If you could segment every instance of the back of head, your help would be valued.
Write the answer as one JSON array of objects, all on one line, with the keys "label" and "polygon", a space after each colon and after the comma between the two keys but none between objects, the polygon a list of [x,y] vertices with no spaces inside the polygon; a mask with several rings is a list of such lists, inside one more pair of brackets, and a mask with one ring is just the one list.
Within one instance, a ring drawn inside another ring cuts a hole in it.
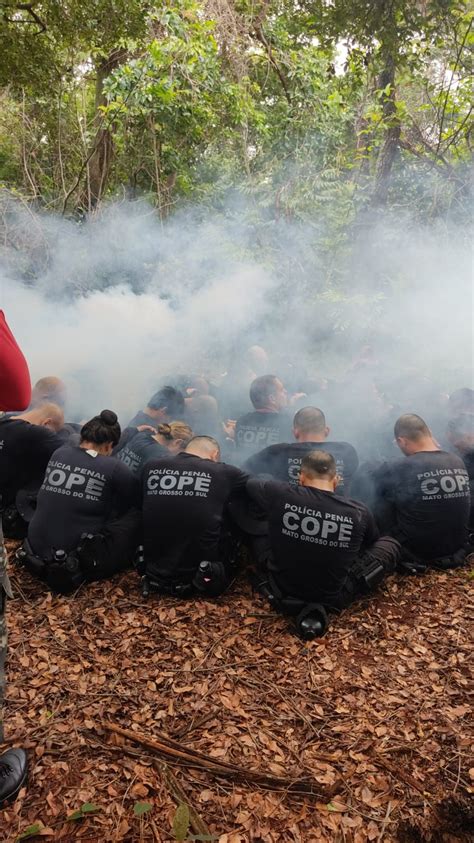
[{"label": "back of head", "polygon": [[156,432],[166,440],[171,442],[174,441],[179,441],[183,449],[193,437],[193,431],[189,425],[181,421],[174,421],[170,423],[159,424]]},{"label": "back of head", "polygon": [[320,435],[326,433],[326,420],[323,412],[319,408],[309,406],[301,409],[294,415],[293,425],[294,429],[304,434],[311,434]]},{"label": "back of head", "polygon": [[449,410],[454,415],[458,415],[464,413],[474,413],[474,390],[469,388],[461,388],[452,393],[449,397]]},{"label": "back of head", "polygon": [[168,418],[175,418],[181,416],[184,410],[184,398],[182,393],[178,390],[171,386],[165,386],[153,395],[148,402],[147,406],[151,409],[165,411]]},{"label": "back of head", "polygon": [[277,387],[278,383],[278,378],[274,375],[263,375],[255,379],[250,386],[250,399],[253,405],[256,410],[264,409],[268,406],[269,402]]},{"label": "back of head", "polygon": [[84,424],[80,433],[81,442],[89,442],[98,445],[102,445],[111,443],[114,448],[119,442],[121,434],[121,429],[116,414],[110,410],[103,410],[100,414],[94,417]]},{"label": "back of head", "polygon": [[64,413],[61,407],[55,403],[49,402],[44,402],[18,417],[23,418],[31,423],[47,427],[57,432],[64,426]]},{"label": "back of head", "polygon": [[35,407],[45,403],[54,403],[60,406],[64,406],[66,394],[66,388],[64,382],[59,378],[55,376],[49,376],[39,379],[32,389],[31,407]]},{"label": "back of head", "polygon": [[255,373],[265,370],[268,366],[268,355],[265,349],[261,346],[257,345],[253,345],[247,349],[245,356],[248,363]]},{"label": "back of head", "polygon": [[216,439],[210,436],[202,436],[194,436],[188,443],[184,452],[206,459],[217,461],[220,459],[220,446]]},{"label": "back of head", "polygon": [[431,432],[423,419],[419,416],[415,414],[404,414],[397,419],[394,428],[394,435],[396,439],[406,439],[415,443],[425,438],[431,438]]},{"label": "back of head", "polygon": [[327,452],[322,450],[316,450],[310,452],[304,456],[301,465],[301,473],[311,480],[332,481],[336,476],[336,464],[333,456]]}]

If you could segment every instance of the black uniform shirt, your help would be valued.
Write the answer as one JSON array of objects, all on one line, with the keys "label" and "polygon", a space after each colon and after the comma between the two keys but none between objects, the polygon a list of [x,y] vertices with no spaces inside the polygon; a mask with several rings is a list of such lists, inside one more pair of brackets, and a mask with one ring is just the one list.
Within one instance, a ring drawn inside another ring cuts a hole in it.
[{"label": "black uniform shirt", "polygon": [[474,450],[465,452],[461,455],[467,470],[469,478],[470,493],[471,497],[470,508],[469,527],[470,531],[474,531]]},{"label": "black uniform shirt", "polygon": [[236,422],[235,435],[235,442],[237,454],[241,461],[246,459],[261,449],[287,440],[291,437],[292,421],[289,416],[283,413],[256,410],[240,417]]},{"label": "black uniform shirt", "polygon": [[308,600],[328,600],[339,592],[346,580],[349,571],[360,551],[373,544],[378,539],[378,532],[373,516],[364,505],[329,492],[310,487],[294,486],[274,480],[267,481],[251,478],[246,487],[251,497],[267,511],[269,523],[269,534],[273,561],[268,565],[284,594]]},{"label": "black uniform shirt", "polygon": [[218,463],[186,453],[180,453],[176,457],[150,461],[144,468],[142,478],[144,542],[146,565],[151,562],[156,573],[164,579],[185,581],[194,575],[201,560],[219,560],[219,543],[226,505],[232,495],[245,487],[248,476],[236,467],[222,463]]},{"label": "black uniform shirt", "polygon": [[160,422],[156,419],[146,414],[144,411],[140,410],[136,414],[130,421],[127,426],[136,428],[146,424],[156,428]]},{"label": "black uniform shirt", "polygon": [[63,443],[62,439],[56,434],[44,426],[32,424],[25,421],[11,418],[0,419],[0,485],[1,505],[6,506],[14,502],[17,492],[25,487],[38,489],[41,484],[48,461],[51,456]]},{"label": "black uniform shirt", "polygon": [[73,445],[65,445],[55,453],[48,464],[43,484],[38,494],[36,511],[29,525],[28,538],[35,553],[45,559],[51,558],[52,551],[59,549],[68,551],[77,547],[82,532],[97,534],[111,517],[122,514],[138,503],[139,482],[122,462]]},{"label": "black uniform shirt", "polygon": [[342,479],[337,488],[337,494],[348,496],[350,492],[350,486],[352,478],[358,467],[358,456],[353,446],[345,442],[297,442],[273,445],[254,455],[246,462],[244,468],[252,474],[268,474],[281,481],[288,482],[292,485],[297,485],[303,456],[314,450],[324,450],[331,454],[335,460],[338,474]]},{"label": "black uniform shirt", "polygon": [[157,459],[169,456],[168,451],[153,438],[153,434],[148,431],[138,432],[133,428],[133,435],[122,444],[119,443],[119,447],[114,450],[114,456],[122,462],[136,475],[140,474],[143,466],[146,462],[152,459]]},{"label": "black uniform shirt", "polygon": [[470,506],[469,477],[463,461],[456,455],[442,451],[420,452],[384,465],[378,470],[376,481],[382,504],[391,511],[392,523],[388,531],[412,552],[421,558],[428,560],[453,554],[463,546],[466,540]]}]

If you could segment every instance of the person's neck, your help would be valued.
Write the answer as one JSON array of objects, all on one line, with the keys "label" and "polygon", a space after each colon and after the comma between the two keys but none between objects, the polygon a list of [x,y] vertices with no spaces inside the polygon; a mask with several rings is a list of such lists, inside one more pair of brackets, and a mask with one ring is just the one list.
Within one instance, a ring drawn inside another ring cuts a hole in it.
[{"label": "person's neck", "polygon": [[323,491],[334,492],[334,488],[333,484],[331,480],[325,481],[323,478],[304,483],[304,488],[312,488],[317,489]]},{"label": "person's neck", "polygon": [[415,443],[414,443],[412,452],[410,453],[414,454],[422,452],[435,452],[441,450],[435,441],[430,437],[426,437],[421,440]]},{"label": "person's neck", "polygon": [[302,443],[309,442],[313,442],[318,443],[326,441],[327,436],[323,433],[313,433],[309,432],[307,433],[299,433],[297,437],[295,437],[297,441]]},{"label": "person's neck", "polygon": [[107,446],[101,445],[92,442],[84,441],[79,444],[80,448],[87,451],[93,451],[99,454],[104,455],[108,455],[105,449]]},{"label": "person's neck", "polygon": [[265,406],[267,407],[260,408],[256,408],[256,412],[263,413],[276,413],[280,412],[275,408],[270,406]]}]

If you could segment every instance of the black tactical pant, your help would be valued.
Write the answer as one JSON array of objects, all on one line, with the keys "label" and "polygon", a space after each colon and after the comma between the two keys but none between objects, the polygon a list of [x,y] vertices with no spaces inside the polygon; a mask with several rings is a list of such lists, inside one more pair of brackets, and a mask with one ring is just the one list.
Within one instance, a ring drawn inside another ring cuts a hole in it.
[{"label": "black tactical pant", "polygon": [[30,572],[46,582],[50,589],[58,593],[67,594],[77,589],[82,583],[95,581],[108,578],[132,566],[136,548],[139,542],[141,521],[141,516],[138,510],[132,509],[122,516],[107,523],[98,534],[84,535],[76,548],[69,552],[64,562],[57,562],[53,559],[44,560],[37,556],[27,539],[23,546],[23,552],[18,558]]},{"label": "black tactical pant", "polygon": [[[273,562],[269,562],[267,555],[268,570],[270,574],[270,582],[275,583],[283,598],[288,598],[298,600],[308,604],[319,603],[328,611],[340,611],[350,605],[357,598],[373,591],[386,575],[395,571],[400,554],[400,545],[396,540],[390,537],[382,537],[367,550],[362,552],[349,571],[346,580],[337,593],[330,594],[313,590],[309,586],[304,593],[296,594],[288,594],[280,585],[278,578],[278,572]],[[268,547],[264,553],[268,554]]]}]

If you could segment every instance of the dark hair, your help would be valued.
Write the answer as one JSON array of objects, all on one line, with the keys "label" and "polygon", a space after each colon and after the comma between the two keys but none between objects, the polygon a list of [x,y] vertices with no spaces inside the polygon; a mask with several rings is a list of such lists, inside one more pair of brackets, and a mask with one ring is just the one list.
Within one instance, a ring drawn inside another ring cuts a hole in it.
[{"label": "dark hair", "polygon": [[293,421],[294,428],[306,433],[324,433],[326,426],[326,420],[323,412],[319,409],[314,407],[309,406],[301,409],[295,414]]},{"label": "dark hair", "polygon": [[91,442],[98,445],[112,443],[114,447],[118,444],[121,434],[121,430],[117,416],[112,410],[103,410],[99,415],[94,417],[84,424],[80,432],[81,442]]},{"label": "dark hair", "polygon": [[252,383],[250,387],[250,399],[255,409],[264,409],[267,405],[270,398],[275,389],[278,378],[274,375],[265,375],[256,378]]},{"label": "dark hair", "polygon": [[336,464],[333,456],[324,450],[315,450],[306,454],[302,460],[301,467],[301,471],[304,471],[308,476],[316,479],[329,476],[332,480],[336,475]]},{"label": "dark hair", "polygon": [[431,435],[429,428],[423,419],[419,416],[415,414],[404,414],[397,419],[394,428],[394,435],[396,439],[402,437],[412,441],[420,440],[423,437]]},{"label": "dark hair", "polygon": [[147,406],[151,409],[158,410],[162,410],[166,409],[167,416],[172,419],[182,414],[184,407],[184,398],[182,393],[173,387],[169,386],[165,386],[153,395],[148,402]]}]

